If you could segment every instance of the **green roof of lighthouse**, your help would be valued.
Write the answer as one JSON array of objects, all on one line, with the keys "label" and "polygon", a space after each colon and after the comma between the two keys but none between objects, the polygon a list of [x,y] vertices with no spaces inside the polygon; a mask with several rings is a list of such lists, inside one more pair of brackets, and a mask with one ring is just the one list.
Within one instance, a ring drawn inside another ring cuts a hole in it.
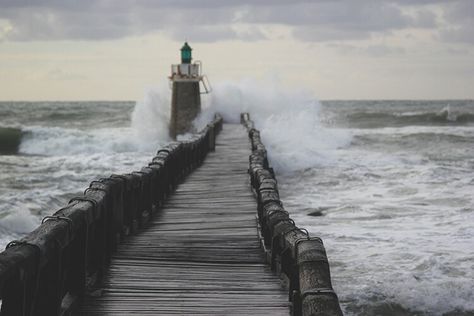
[{"label": "green roof of lighthouse", "polygon": [[181,63],[186,64],[187,64],[191,63],[192,57],[192,52],[191,54],[192,49],[186,41],[181,49]]}]

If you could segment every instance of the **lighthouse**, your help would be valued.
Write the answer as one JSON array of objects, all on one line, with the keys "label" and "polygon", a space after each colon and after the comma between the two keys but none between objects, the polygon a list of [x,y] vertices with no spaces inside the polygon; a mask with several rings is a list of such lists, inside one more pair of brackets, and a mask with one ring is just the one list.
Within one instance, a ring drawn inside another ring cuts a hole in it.
[{"label": "lighthouse", "polygon": [[[178,134],[182,134],[188,132],[192,132],[192,122],[200,112],[201,108],[201,93],[210,93],[210,86],[206,76],[202,75],[202,63],[198,61],[192,63],[192,49],[186,41],[181,49],[181,63],[172,65],[171,68],[170,84],[172,89],[171,108],[170,135],[174,140]],[[200,91],[201,82],[203,87],[203,92]]]}]

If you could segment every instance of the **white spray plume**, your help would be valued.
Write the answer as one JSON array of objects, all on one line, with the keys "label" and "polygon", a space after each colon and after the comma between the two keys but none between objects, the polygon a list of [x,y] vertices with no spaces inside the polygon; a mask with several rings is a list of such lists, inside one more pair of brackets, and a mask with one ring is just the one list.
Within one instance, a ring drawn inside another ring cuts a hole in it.
[{"label": "white spray plume", "polygon": [[22,130],[27,133],[23,138],[20,147],[20,153],[50,156],[86,154],[133,152],[137,151],[148,152],[153,152],[169,140],[170,100],[170,90],[164,82],[159,87],[146,89],[143,100],[136,102],[131,118],[130,127],[89,129],[85,130],[80,129],[56,127],[28,126]]},{"label": "white spray plume", "polygon": [[[266,80],[262,82],[248,79],[237,82],[226,82],[215,85],[212,93],[202,98],[203,110],[195,122],[195,127],[199,130],[210,121],[215,113],[220,113],[226,122],[239,123],[241,112],[249,112],[261,134],[273,166],[278,172],[293,171],[309,168],[323,164],[331,163],[336,157],[335,153],[337,149],[350,143],[351,137],[347,132],[321,127],[319,120],[320,104],[308,91],[289,89],[275,80]],[[83,153],[110,152],[127,152],[134,151],[153,152],[169,140],[170,100],[171,92],[167,84],[164,82],[155,88],[149,88],[145,93],[143,100],[137,102],[132,114],[130,127],[92,130],[81,130],[45,127],[32,127],[25,131],[30,133],[22,142],[20,149],[22,153],[48,155],[71,155]]]},{"label": "white spray plume", "polygon": [[136,104],[132,114],[131,125],[135,132],[137,138],[141,140],[141,143],[153,144],[156,145],[160,142],[169,141],[170,103],[171,91],[166,83],[164,82],[155,88],[148,88],[142,101],[138,101]]},{"label": "white spray plume", "polygon": [[273,167],[279,172],[289,172],[313,167],[322,164],[331,163],[336,149],[346,146],[350,143],[351,137],[347,132],[322,127],[319,120],[320,103],[308,91],[302,90],[290,89],[275,80],[266,80],[265,83],[254,80],[243,80],[239,82],[230,82],[215,85],[212,93],[202,113],[195,121],[195,127],[200,128],[210,121],[215,113],[220,113],[226,122],[238,123],[242,112],[249,112],[252,119],[261,133],[262,139],[267,149]]}]

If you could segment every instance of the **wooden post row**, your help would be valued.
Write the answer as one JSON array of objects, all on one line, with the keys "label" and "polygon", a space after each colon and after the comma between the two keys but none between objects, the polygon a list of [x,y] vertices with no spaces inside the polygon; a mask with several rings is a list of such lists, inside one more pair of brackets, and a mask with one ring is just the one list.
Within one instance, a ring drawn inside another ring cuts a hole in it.
[{"label": "wooden post row", "polygon": [[87,291],[92,289],[101,282],[113,253],[121,239],[134,232],[150,218],[182,177],[201,163],[210,149],[215,137],[222,127],[222,118],[217,115],[211,123],[203,130],[188,141],[171,143],[159,150],[150,164],[139,171],[121,175],[115,175],[92,182],[83,195],[72,199],[67,206],[44,218],[42,224],[32,232],[20,240],[11,242],[4,251],[0,253],[0,296],[2,303],[0,314],[8,316],[63,315],[74,309],[81,301]]},{"label": "wooden post row", "polygon": [[241,122],[247,128],[253,153],[249,156],[249,169],[250,181],[257,198],[257,210],[259,223],[261,228],[265,246],[273,270],[282,274],[289,280],[289,299],[292,303],[292,309],[293,315],[316,316],[338,316],[342,313],[337,296],[332,287],[328,260],[322,240],[316,237],[311,237],[305,229],[298,228],[285,209],[279,197],[277,182],[273,170],[269,166],[266,149],[260,138],[260,133],[254,126],[248,113],[242,113]]}]

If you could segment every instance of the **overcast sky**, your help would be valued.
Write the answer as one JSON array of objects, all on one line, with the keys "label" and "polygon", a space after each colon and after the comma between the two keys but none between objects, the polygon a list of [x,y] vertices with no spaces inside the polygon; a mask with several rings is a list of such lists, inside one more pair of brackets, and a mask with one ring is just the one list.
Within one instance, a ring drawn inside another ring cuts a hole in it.
[{"label": "overcast sky", "polygon": [[135,100],[140,98],[146,87],[157,85],[166,80],[171,64],[179,62],[179,49],[185,39],[192,45],[194,58],[203,61],[204,71],[212,82],[257,78],[264,80],[277,77],[286,87],[303,86],[322,99],[427,99],[474,98],[474,0],[390,0],[256,0],[252,1],[232,0],[0,0],[0,100]]}]

